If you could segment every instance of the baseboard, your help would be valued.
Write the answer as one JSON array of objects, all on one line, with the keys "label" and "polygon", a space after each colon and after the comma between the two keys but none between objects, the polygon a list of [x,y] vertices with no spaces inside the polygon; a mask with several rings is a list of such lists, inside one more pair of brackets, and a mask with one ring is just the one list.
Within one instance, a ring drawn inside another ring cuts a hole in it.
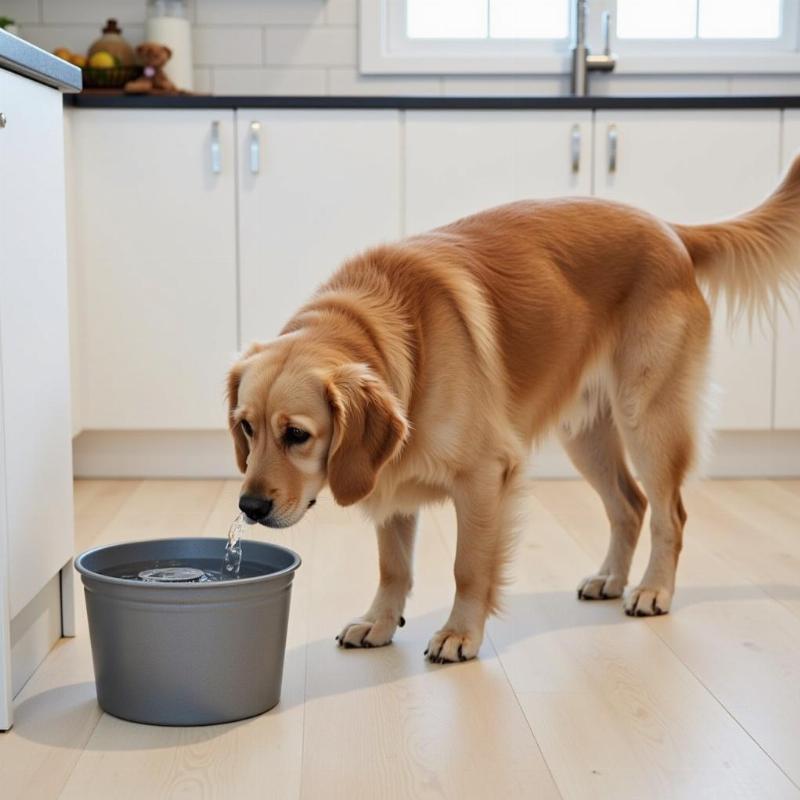
[{"label": "baseboard", "polygon": [[73,441],[73,467],[75,476],[85,478],[233,478],[238,477],[232,440],[226,430],[203,431],[83,431]]},{"label": "baseboard", "polygon": [[[715,433],[705,464],[699,473],[700,477],[719,478],[800,478],[800,430],[785,430],[780,431],[719,431]],[[530,473],[534,477],[546,479],[573,478],[579,476],[556,439],[548,439],[542,443],[532,455]]]},{"label": "baseboard", "polygon": [[11,659],[12,695],[16,696],[59,639],[62,631],[60,577],[56,573],[36,596],[11,620]]},{"label": "baseboard", "polygon": [[[72,442],[75,476],[85,478],[239,478],[234,459],[233,446],[227,431],[84,431]],[[800,478],[800,430],[785,431],[725,431],[717,433],[703,476],[719,478]],[[531,456],[530,475],[545,479],[576,478],[577,474],[561,447],[554,439],[543,441]]]}]

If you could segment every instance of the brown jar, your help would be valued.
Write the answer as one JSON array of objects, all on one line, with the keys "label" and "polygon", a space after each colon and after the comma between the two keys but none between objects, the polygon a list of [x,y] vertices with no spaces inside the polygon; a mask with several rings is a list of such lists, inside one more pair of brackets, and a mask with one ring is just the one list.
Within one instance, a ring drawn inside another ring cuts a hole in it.
[{"label": "brown jar", "polygon": [[118,27],[117,19],[108,19],[106,24],[102,31],[103,35],[90,46],[87,54],[87,58],[98,52],[107,52],[115,58],[119,66],[133,66],[137,64],[135,52],[128,42],[122,36],[122,29]]}]

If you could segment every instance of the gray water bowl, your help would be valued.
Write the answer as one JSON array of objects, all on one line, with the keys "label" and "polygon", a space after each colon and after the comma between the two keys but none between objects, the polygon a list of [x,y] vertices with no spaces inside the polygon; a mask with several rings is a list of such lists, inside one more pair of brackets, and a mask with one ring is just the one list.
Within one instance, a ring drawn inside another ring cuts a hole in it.
[{"label": "gray water bowl", "polygon": [[107,713],[131,721],[162,725],[205,725],[229,722],[261,714],[279,703],[292,582],[300,557],[286,548],[256,541],[244,541],[243,576],[237,580],[214,582],[141,582],[112,576],[124,565],[178,561],[222,564],[226,538],[180,538],[126,543],[95,548],[78,556],[74,561],[84,585],[98,702]]}]

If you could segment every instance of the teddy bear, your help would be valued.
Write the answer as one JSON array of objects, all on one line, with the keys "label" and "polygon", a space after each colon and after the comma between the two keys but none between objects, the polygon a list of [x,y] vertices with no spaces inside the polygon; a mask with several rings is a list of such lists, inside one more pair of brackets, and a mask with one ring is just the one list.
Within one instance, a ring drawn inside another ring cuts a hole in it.
[{"label": "teddy bear", "polygon": [[155,93],[166,94],[178,94],[179,90],[162,69],[173,53],[167,46],[152,42],[146,42],[139,45],[136,49],[136,53],[144,68],[143,73],[140,77],[126,83],[124,89],[126,93],[137,94]]}]

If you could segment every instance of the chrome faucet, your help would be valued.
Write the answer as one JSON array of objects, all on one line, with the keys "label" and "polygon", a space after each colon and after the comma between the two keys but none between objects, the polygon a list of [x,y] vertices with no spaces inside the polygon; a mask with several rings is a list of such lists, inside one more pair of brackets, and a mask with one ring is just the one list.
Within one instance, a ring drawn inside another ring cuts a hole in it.
[{"label": "chrome faucet", "polygon": [[572,50],[572,72],[571,91],[573,96],[584,96],[588,94],[588,75],[590,71],[610,72],[616,67],[616,57],[611,53],[610,44],[610,13],[606,10],[601,16],[604,45],[604,54],[591,55],[586,45],[586,24],[588,9],[587,0],[576,0],[573,23]]}]

